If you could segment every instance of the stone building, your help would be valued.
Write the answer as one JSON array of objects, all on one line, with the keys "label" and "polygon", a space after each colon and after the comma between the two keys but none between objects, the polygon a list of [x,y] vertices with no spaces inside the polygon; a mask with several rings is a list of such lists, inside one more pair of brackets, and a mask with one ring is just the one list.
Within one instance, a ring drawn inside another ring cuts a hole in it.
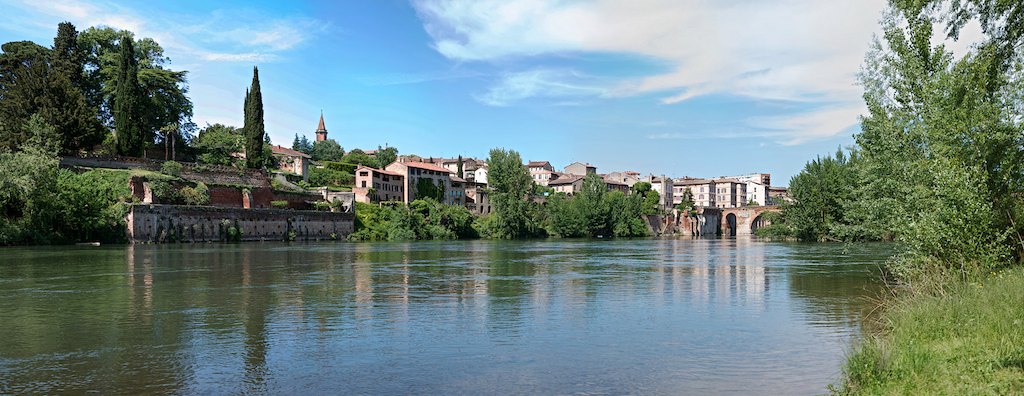
[{"label": "stone building", "polygon": [[388,202],[405,202],[405,177],[400,173],[364,166],[360,166],[355,169],[354,185],[352,190],[356,197],[357,202],[371,203]]},{"label": "stone building", "polygon": [[714,187],[716,195],[716,206],[720,208],[733,208],[746,206],[747,202],[747,183],[734,179],[716,179]]},{"label": "stone building", "polygon": [[566,175],[550,182],[547,187],[551,187],[556,193],[563,193],[567,195],[574,195],[582,190],[585,177],[580,175]]},{"label": "stone building", "polygon": [[717,207],[716,202],[715,183],[713,180],[703,179],[684,178],[673,180],[673,205],[680,205],[685,190],[689,190],[693,198],[695,207]]},{"label": "stone building", "polygon": [[278,167],[281,171],[287,172],[302,176],[304,180],[308,181],[308,171],[310,164],[311,157],[307,154],[288,148],[278,145],[272,145],[272,155],[277,159]]},{"label": "stone building", "polygon": [[408,161],[404,162],[395,162],[387,166],[385,170],[397,173],[404,177],[404,202],[411,202],[417,198],[417,186],[420,181],[425,179],[430,181],[443,190],[447,190],[451,188],[451,172],[444,167],[429,163],[413,161]]},{"label": "stone building", "polygon": [[596,174],[598,169],[594,166],[588,163],[575,162],[565,167],[565,172],[572,175],[585,176],[589,174]]}]

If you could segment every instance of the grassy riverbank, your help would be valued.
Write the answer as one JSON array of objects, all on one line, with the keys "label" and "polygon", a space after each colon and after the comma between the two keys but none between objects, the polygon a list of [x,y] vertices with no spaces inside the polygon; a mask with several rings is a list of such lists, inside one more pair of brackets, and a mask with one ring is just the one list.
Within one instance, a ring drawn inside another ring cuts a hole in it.
[{"label": "grassy riverbank", "polygon": [[892,302],[884,314],[881,335],[866,336],[859,347],[849,356],[845,369],[846,382],[835,394],[1012,394],[1024,391],[1024,268],[1015,268],[992,276],[984,282],[970,284],[940,296],[916,296]]}]

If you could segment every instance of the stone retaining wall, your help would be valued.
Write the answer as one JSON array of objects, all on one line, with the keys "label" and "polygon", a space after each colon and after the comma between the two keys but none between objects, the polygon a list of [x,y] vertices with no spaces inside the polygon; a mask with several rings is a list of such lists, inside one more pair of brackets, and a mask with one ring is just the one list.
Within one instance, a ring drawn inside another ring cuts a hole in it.
[{"label": "stone retaining wall", "polygon": [[319,211],[308,211],[273,209],[246,209],[203,206],[151,205],[132,205],[126,218],[128,239],[132,243],[151,243],[241,241],[323,240],[344,239],[354,230],[354,214]]}]

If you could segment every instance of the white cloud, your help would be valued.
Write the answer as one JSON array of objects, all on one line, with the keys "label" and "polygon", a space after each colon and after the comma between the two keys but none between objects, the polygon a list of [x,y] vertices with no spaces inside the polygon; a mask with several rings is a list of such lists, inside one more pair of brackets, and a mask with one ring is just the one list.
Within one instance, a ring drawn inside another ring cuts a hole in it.
[{"label": "white cloud", "polygon": [[210,52],[208,53],[204,53],[200,56],[203,60],[217,62],[244,62],[248,63],[267,62],[276,60],[278,56],[274,54],[269,54],[256,52],[246,53],[218,53]]},{"label": "white cloud", "polygon": [[842,107],[828,107],[808,112],[789,115],[755,118],[747,121],[751,127],[765,129],[776,132],[778,136],[785,138],[777,143],[785,145],[798,145],[809,141],[833,137],[842,133],[859,124],[859,116],[867,114],[867,107],[861,104]]},{"label": "white cloud", "polygon": [[[581,76],[577,73],[571,71],[540,68],[521,72],[507,74],[485,94],[477,96],[476,99],[486,104],[494,106],[505,106],[523,99],[533,97],[565,98],[600,95],[605,91],[601,88],[571,82],[575,80],[579,80]],[[561,101],[563,105],[576,104],[571,101]]]},{"label": "white cloud", "polygon": [[[719,93],[761,100],[785,100],[828,105],[822,110],[769,120],[776,123],[754,127],[767,128],[776,127],[794,134],[785,143],[795,144],[811,139],[834,135],[857,121],[856,112],[833,110],[855,108],[862,100],[856,77],[886,0],[798,0],[721,2],[709,0],[601,0],[584,2],[529,0],[413,0],[437,51],[452,60],[493,62],[549,54],[580,53],[613,53],[637,55],[669,64],[669,71],[635,78],[624,78],[589,94],[620,97],[654,93],[663,104],[680,103],[702,95]],[[516,75],[517,79],[506,78],[484,97],[506,104],[501,98],[522,99],[532,95],[542,95],[558,85],[552,76]],[[806,123],[814,121],[826,122],[817,128]],[[676,138],[662,134],[650,138]],[[829,117],[847,117],[836,121]]]},{"label": "white cloud", "polygon": [[[289,50],[323,32],[327,25],[309,18],[281,16],[270,16],[235,12],[229,13],[215,12],[210,15],[178,18],[164,14],[154,18],[132,9],[109,2],[80,0],[16,0],[12,5],[24,10],[34,16],[49,19],[70,20],[82,29],[91,26],[107,26],[134,32],[137,37],[150,37],[160,43],[171,55],[211,62],[265,62],[280,59],[275,53]],[[181,23],[177,20],[194,20],[198,18],[205,18],[209,21],[204,24]],[[270,27],[256,32],[247,27],[253,25]]]}]

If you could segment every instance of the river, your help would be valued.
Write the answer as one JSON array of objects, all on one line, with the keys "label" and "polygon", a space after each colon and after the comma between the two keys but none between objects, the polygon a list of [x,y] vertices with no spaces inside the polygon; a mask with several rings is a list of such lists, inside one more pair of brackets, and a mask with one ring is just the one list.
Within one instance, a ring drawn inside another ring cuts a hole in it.
[{"label": "river", "polygon": [[288,244],[280,243],[0,248],[0,393],[109,393],[444,394],[819,394],[839,378],[844,354],[859,334],[861,321],[881,287],[878,266],[893,249],[885,244],[852,245],[765,242],[753,239],[684,239],[491,241]]}]

